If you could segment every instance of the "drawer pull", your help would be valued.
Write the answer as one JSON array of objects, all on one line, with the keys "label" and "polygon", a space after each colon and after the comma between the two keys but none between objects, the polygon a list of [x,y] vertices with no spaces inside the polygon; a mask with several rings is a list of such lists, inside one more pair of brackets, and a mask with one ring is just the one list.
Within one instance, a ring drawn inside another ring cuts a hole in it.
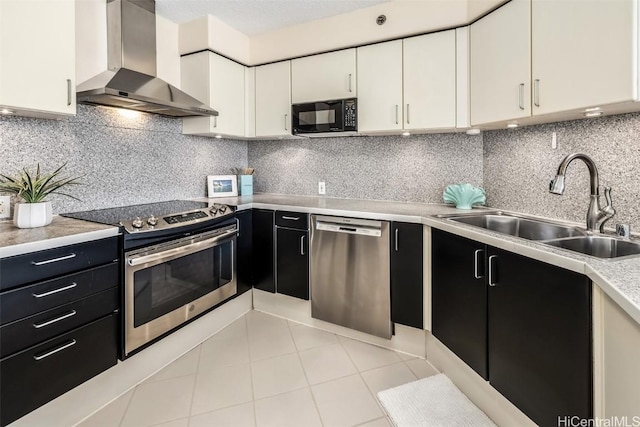
[{"label": "drawer pull", "polygon": [[47,326],[65,319],[68,318],[72,317],[78,313],[74,310],[71,310],[71,312],[65,314],[50,320],[46,321],[42,323],[35,323],[33,324],[34,328],[38,329]]},{"label": "drawer pull", "polygon": [[76,344],[76,340],[72,339],[71,341],[55,349],[40,355],[37,355],[33,356],[36,361],[39,361],[52,355],[68,348],[71,347]]},{"label": "drawer pull", "polygon": [[282,216],[282,219],[287,220],[291,220],[296,221],[300,219],[300,217],[284,216]]},{"label": "drawer pull", "polygon": [[73,253],[68,255],[57,258],[52,259],[38,262],[32,261],[31,264],[35,266],[39,266],[48,264],[65,260],[71,259],[76,257],[76,253]]},{"label": "drawer pull", "polygon": [[74,282],[70,284],[70,285],[50,291],[43,293],[39,294],[33,293],[32,295],[37,298],[41,298],[67,290],[71,289],[77,286],[77,283]]}]

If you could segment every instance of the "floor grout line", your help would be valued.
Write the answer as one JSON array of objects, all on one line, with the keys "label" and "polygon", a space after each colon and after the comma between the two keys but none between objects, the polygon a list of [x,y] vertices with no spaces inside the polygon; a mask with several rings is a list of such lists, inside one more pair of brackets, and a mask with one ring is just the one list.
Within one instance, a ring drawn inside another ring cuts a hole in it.
[{"label": "floor grout line", "polygon": [[257,417],[256,402],[254,388],[253,373],[252,366],[251,347],[249,329],[249,323],[246,315],[244,316],[245,322],[245,329],[247,337],[247,350],[249,358],[249,375],[251,388],[251,392],[253,412],[253,419],[254,427],[257,427]]},{"label": "floor grout line", "polygon": [[198,375],[200,371],[200,363],[202,359],[202,343],[197,347],[198,351],[196,369],[193,387],[192,388],[191,400],[190,402],[188,415],[187,422],[187,427],[189,427],[191,423],[191,417],[193,408],[193,404],[195,396],[196,387],[198,382]]}]

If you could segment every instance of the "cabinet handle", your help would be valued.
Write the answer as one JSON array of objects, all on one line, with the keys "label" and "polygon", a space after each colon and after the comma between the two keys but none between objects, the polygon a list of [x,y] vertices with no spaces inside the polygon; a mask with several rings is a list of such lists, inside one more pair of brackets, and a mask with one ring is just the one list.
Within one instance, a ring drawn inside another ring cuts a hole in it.
[{"label": "cabinet handle", "polygon": [[284,117],[284,130],[288,130],[287,122],[288,120],[287,121],[288,117],[288,114],[285,114]]},{"label": "cabinet handle", "polygon": [[406,111],[406,116],[407,114],[406,120],[407,124],[410,124],[410,104],[407,104]]},{"label": "cabinet handle", "polygon": [[523,110],[525,109],[524,104],[524,91],[525,85],[526,84],[522,83],[519,86],[519,107],[522,111]]},{"label": "cabinet handle", "polygon": [[302,235],[300,241],[301,246],[300,247],[300,252],[303,257],[305,255],[305,251],[304,244],[305,235]]},{"label": "cabinet handle", "polygon": [[61,288],[46,292],[41,294],[36,294],[34,293],[31,295],[37,298],[41,298],[67,290],[71,289],[77,286],[77,283],[74,282],[69,285]]},{"label": "cabinet handle", "polygon": [[535,79],[534,82],[534,104],[536,107],[540,107],[539,94],[539,87],[540,81],[539,79]]},{"label": "cabinet handle", "polygon": [[76,257],[76,253],[73,253],[68,255],[57,258],[52,259],[38,262],[32,261],[31,264],[35,266],[40,266],[52,263],[70,259]]},{"label": "cabinet handle", "polygon": [[397,227],[395,230],[395,241],[394,245],[395,247],[395,251],[398,252],[399,248],[399,230]]},{"label": "cabinet handle", "polygon": [[289,220],[291,220],[296,221],[300,219],[300,217],[284,216],[282,216],[282,219]]},{"label": "cabinet handle", "polygon": [[71,310],[70,312],[56,318],[40,323],[35,323],[33,324],[34,328],[39,329],[41,328],[68,318],[72,317],[78,313],[74,310]]},{"label": "cabinet handle", "polygon": [[76,344],[76,340],[72,339],[71,341],[55,349],[40,355],[36,355],[32,357],[37,361],[41,360],[61,351],[70,347]]},{"label": "cabinet handle", "polygon": [[238,218],[235,218],[236,222],[237,234],[236,232],[237,237],[240,237],[240,222]]},{"label": "cabinet handle", "polygon": [[396,104],[395,107],[395,123],[398,124],[399,124],[399,105]]},{"label": "cabinet handle", "polygon": [[352,73],[348,74],[348,84],[349,92],[352,93],[352,74],[350,74]]},{"label": "cabinet handle", "polygon": [[491,255],[488,260],[489,276],[488,282],[489,286],[496,286],[497,282],[494,281],[493,266],[494,268],[493,260],[497,258],[497,256],[495,255]]},{"label": "cabinet handle", "polygon": [[479,249],[475,251],[474,256],[474,278],[476,279],[480,279],[484,276],[479,275],[479,254],[484,253],[483,249]]},{"label": "cabinet handle", "polygon": [[71,106],[72,102],[72,96],[71,79],[67,79],[67,106]]}]

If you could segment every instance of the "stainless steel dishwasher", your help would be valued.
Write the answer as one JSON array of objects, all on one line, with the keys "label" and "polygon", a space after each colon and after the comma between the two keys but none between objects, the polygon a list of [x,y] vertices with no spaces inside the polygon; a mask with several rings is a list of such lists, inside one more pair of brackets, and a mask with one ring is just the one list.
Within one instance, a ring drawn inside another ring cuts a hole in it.
[{"label": "stainless steel dishwasher", "polygon": [[390,301],[390,255],[389,222],[381,221],[311,215],[311,259],[310,276],[312,317],[388,339],[391,338]]}]

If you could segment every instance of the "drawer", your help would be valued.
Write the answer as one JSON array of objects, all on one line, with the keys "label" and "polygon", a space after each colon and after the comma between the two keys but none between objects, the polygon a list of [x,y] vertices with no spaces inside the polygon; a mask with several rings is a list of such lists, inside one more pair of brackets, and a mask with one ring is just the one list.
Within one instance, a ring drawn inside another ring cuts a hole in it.
[{"label": "drawer", "polygon": [[304,213],[294,212],[280,211],[276,211],[275,216],[275,224],[280,227],[284,227],[303,230],[308,230],[308,214]]},{"label": "drawer", "polygon": [[117,360],[117,315],[114,314],[62,335],[41,344],[0,360],[0,424],[5,425],[19,418],[116,364]]},{"label": "drawer", "polygon": [[120,279],[120,264],[115,262],[78,273],[68,275],[51,280],[40,282],[32,285],[14,289],[0,293],[0,325],[15,321],[25,317],[51,309],[113,287],[118,287]]},{"label": "drawer", "polygon": [[92,267],[109,263],[118,258],[118,237],[103,239],[36,252],[0,259],[0,290],[5,290],[25,284],[31,283],[86,269]]},{"label": "drawer", "polygon": [[0,327],[0,357],[4,357],[23,349],[41,342],[88,323],[96,319],[113,313],[118,308],[118,288],[111,289],[98,293],[86,298],[45,311]]}]

